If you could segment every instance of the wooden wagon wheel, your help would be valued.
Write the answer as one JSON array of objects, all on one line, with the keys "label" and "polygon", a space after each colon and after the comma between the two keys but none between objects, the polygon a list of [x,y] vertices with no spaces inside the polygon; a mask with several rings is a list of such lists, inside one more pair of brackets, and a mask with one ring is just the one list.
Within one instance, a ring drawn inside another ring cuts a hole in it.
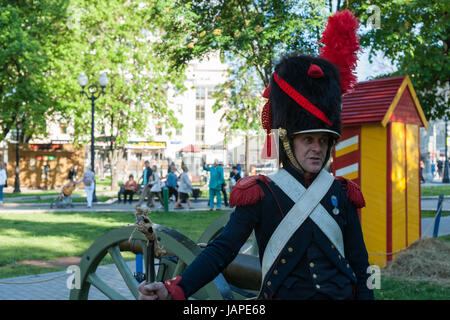
[{"label": "wooden wagon wheel", "polygon": [[[123,295],[103,281],[97,273],[97,268],[107,254],[111,256],[124,281],[134,298],[138,298],[138,283],[122,256],[121,251],[131,251],[135,253],[143,253],[146,262],[147,243],[146,238],[139,232],[133,233],[135,226],[128,226],[115,229],[96,240],[83,256],[80,262],[80,288],[70,289],[70,300],[84,300],[88,299],[90,289],[92,284],[110,299],[126,299]],[[157,235],[159,243],[168,253],[159,259],[156,281],[163,281],[181,274],[185,267],[190,264],[202,250],[188,238],[175,230],[161,225],[153,224],[153,229]],[[230,288],[222,274],[203,287],[191,297],[195,299],[211,299],[215,300],[232,299],[233,295]],[[132,233],[133,237],[129,239]]]}]

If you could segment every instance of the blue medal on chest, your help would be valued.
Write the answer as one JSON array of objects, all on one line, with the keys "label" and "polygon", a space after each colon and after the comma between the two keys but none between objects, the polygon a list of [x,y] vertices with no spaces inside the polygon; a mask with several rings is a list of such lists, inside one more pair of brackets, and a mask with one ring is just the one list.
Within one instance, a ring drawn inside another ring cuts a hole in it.
[{"label": "blue medal on chest", "polygon": [[334,208],[333,207],[332,212],[334,215],[338,215],[339,213],[339,209],[337,208],[338,204],[338,200],[336,196],[334,195],[332,195],[331,198],[331,202]]}]

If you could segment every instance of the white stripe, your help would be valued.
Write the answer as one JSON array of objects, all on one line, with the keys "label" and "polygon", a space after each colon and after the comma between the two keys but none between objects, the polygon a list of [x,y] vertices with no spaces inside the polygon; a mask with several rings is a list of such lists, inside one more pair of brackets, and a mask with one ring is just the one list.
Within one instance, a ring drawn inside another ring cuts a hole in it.
[{"label": "white stripe", "polygon": [[338,176],[342,176],[358,171],[358,163],[354,163],[354,164],[344,167],[340,169],[336,170],[335,175]]},{"label": "white stripe", "polygon": [[336,151],[340,150],[347,147],[355,144],[358,143],[359,139],[359,137],[360,136],[356,135],[352,137],[342,141],[338,143],[337,144],[335,148]]}]

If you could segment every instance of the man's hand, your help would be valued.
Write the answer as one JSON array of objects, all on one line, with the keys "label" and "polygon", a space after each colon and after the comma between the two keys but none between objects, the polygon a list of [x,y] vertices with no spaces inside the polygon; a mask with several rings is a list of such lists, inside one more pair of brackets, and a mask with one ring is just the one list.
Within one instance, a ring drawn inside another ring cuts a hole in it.
[{"label": "man's hand", "polygon": [[172,300],[172,297],[162,282],[155,282],[148,284],[147,285],[144,281],[139,285],[138,289],[139,293],[139,300]]}]

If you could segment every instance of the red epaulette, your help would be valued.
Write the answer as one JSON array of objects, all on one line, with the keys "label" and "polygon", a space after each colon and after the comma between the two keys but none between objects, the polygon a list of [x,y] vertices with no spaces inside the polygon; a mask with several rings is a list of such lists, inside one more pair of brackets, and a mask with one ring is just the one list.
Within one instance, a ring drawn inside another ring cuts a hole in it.
[{"label": "red epaulette", "polygon": [[336,177],[337,180],[341,182],[343,190],[346,190],[346,194],[349,199],[357,208],[361,208],[365,207],[365,202],[360,186],[351,180],[343,178],[344,177]]},{"label": "red epaulette", "polygon": [[230,196],[229,202],[230,206],[242,206],[251,205],[255,204],[263,198],[265,194],[261,187],[258,185],[257,180],[266,183],[272,181],[267,177],[263,175],[253,175],[255,176],[250,176],[239,179],[235,186],[232,189]]}]

